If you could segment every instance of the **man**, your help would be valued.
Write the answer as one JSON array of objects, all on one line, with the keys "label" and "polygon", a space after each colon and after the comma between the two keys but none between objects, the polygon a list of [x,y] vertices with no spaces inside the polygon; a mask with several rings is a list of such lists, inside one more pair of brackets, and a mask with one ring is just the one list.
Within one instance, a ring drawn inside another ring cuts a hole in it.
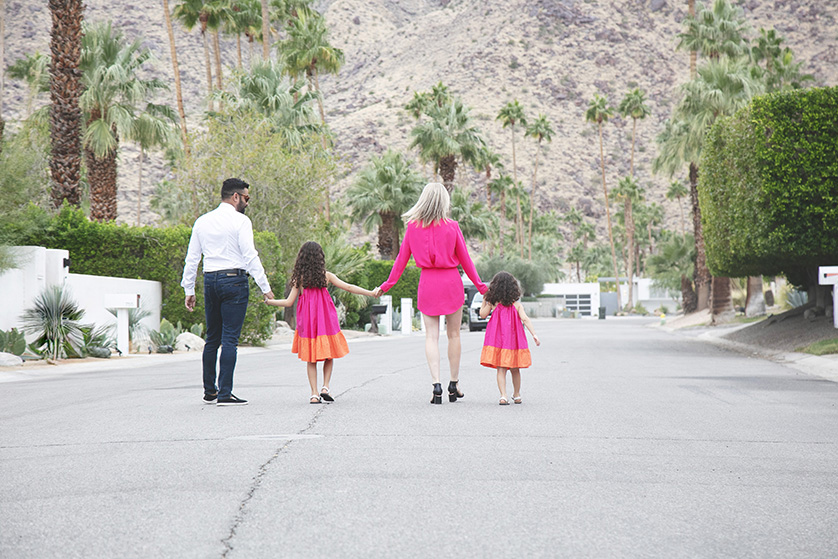
[{"label": "man", "polygon": [[[185,306],[191,313],[196,305],[195,286],[198,265],[203,255],[205,309],[207,333],[203,354],[203,370],[204,402],[210,404],[214,401],[220,406],[246,405],[247,401],[232,395],[233,377],[237,356],[237,346],[244,320],[249,296],[248,276],[252,276],[266,298],[274,298],[254,244],[251,220],[244,215],[249,200],[248,183],[236,178],[231,178],[224,181],[221,191],[221,202],[217,208],[199,217],[194,224],[187,253],[181,285],[185,290]],[[216,362],[219,346],[221,346],[217,388],[216,383]]]}]

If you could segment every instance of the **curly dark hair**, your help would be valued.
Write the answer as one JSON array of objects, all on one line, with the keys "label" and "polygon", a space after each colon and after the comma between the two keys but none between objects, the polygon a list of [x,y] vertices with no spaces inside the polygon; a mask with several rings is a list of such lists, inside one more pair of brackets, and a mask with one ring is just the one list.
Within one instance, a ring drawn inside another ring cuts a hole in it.
[{"label": "curly dark hair", "polygon": [[484,296],[484,300],[492,304],[501,304],[507,306],[511,305],[521,297],[521,290],[517,280],[512,274],[502,271],[495,274],[490,283],[488,290]]},{"label": "curly dark hair", "polygon": [[327,286],[325,264],[325,256],[322,248],[317,242],[309,241],[303,244],[297,256],[292,274],[291,281],[292,286],[300,288],[323,288]]}]

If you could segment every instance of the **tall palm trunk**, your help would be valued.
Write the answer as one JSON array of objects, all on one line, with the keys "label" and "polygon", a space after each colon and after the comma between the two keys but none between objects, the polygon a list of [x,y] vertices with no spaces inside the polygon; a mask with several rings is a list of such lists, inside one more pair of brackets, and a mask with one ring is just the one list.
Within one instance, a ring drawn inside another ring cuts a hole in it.
[{"label": "tall palm trunk", "polygon": [[611,221],[608,196],[605,177],[604,153],[602,131],[602,122],[598,122],[601,157],[602,182],[605,201],[605,206],[610,245],[612,257],[612,262],[617,290],[617,297],[618,311],[622,311],[622,306],[620,290],[620,282],[616,254]]},{"label": "tall palm trunk", "polygon": [[689,168],[690,195],[693,213],[693,222],[696,252],[696,256],[694,276],[695,289],[697,296],[697,305],[696,310],[703,310],[709,308],[710,294],[710,286],[711,276],[706,264],[705,248],[701,220],[701,212],[698,199],[697,185],[698,175],[698,167],[696,163],[691,162]]},{"label": "tall palm trunk", "polygon": [[50,83],[51,110],[50,115],[50,132],[52,148],[50,167],[52,181],[51,200],[54,207],[60,207],[64,200],[77,207],[80,201],[81,135],[82,112],[79,106],[79,98],[82,92],[80,65],[82,26],[84,5],[82,0],[48,0],[52,19],[52,27],[50,43],[51,54]]},{"label": "tall palm trunk", "polygon": [[439,160],[439,173],[443,184],[449,193],[453,190],[457,165],[458,165],[455,155],[446,155]]},{"label": "tall palm trunk", "polygon": [[[117,150],[111,150],[102,158],[97,157],[91,148],[85,147],[85,156],[88,172],[88,178],[90,186],[90,218],[99,221],[111,221],[116,219],[117,215]],[[91,113],[90,122],[107,116],[94,109]],[[118,145],[118,136],[114,126],[112,130]]]},{"label": "tall palm trunk", "polygon": [[504,232],[506,216],[506,194],[505,189],[501,191],[500,202],[501,206],[500,229],[500,255],[502,259],[504,256],[504,247],[505,243]]},{"label": "tall palm trunk", "polygon": [[682,198],[679,195],[678,200],[678,202],[680,217],[682,231],[682,235],[685,235],[686,232],[685,227],[685,223]]},{"label": "tall palm trunk", "polygon": [[[165,20],[169,38],[170,48],[175,85],[177,106],[180,119],[181,136],[186,154],[190,155],[186,117],[184,108],[179,68],[175,44],[174,34],[169,7],[168,0],[163,0],[163,4],[165,15]],[[197,193],[193,191],[192,195],[193,199],[193,204],[196,203]]]},{"label": "tall palm trunk", "polygon": [[269,19],[268,0],[261,0],[262,16],[262,35],[263,57],[264,62],[269,60],[269,46],[270,42],[269,35]]},{"label": "tall palm trunk", "polygon": [[223,79],[220,48],[220,42],[219,38],[220,32],[217,28],[213,30],[212,35],[216,72],[216,87],[220,92],[223,88]]},{"label": "tall palm trunk", "polygon": [[3,111],[4,84],[5,74],[5,0],[0,0],[0,153],[2,153],[2,145],[4,132],[5,122],[2,115]]},{"label": "tall palm trunk", "polygon": [[136,225],[140,227],[141,219],[141,213],[142,191],[142,175],[144,156],[144,151],[141,146],[138,158],[138,176],[137,199],[137,212]]},{"label": "tall palm trunk", "polygon": [[634,244],[634,224],[632,212],[632,203],[630,197],[626,195],[625,206],[625,222],[627,242],[627,265],[628,287],[628,294],[627,307],[629,310],[633,309],[633,291],[634,259],[635,255]]},{"label": "tall palm trunk", "polygon": [[[697,51],[691,49],[690,54],[690,80],[695,79],[697,72]],[[688,13],[690,17],[695,17],[695,0],[688,0]]]},{"label": "tall palm trunk", "polygon": [[697,303],[697,296],[693,288],[692,283],[685,275],[681,275],[682,308],[685,315],[696,311]]},{"label": "tall palm trunk", "polygon": [[711,324],[717,324],[727,322],[733,317],[734,313],[731,296],[731,282],[729,277],[712,276],[712,313]]},{"label": "tall palm trunk", "polygon": [[535,193],[537,185],[537,173],[539,160],[539,156],[541,140],[539,139],[537,146],[534,168],[530,200],[529,230],[528,231],[528,259],[532,261],[532,247],[533,225],[533,219],[535,200]]},{"label": "tall palm trunk", "polygon": [[745,308],[745,315],[748,317],[764,315],[766,311],[766,305],[763,290],[763,282],[761,276],[747,277],[747,286]]},{"label": "tall palm trunk", "polygon": [[516,215],[515,232],[516,244],[518,244],[520,248],[521,256],[523,256],[523,252],[521,236],[521,217],[520,198],[517,192],[518,183],[517,178],[516,148],[515,137],[515,126],[513,122],[510,127],[512,138],[513,173],[513,180],[516,191],[516,200],[517,206]]},{"label": "tall palm trunk", "polygon": [[243,67],[242,61],[241,34],[239,33],[236,34],[237,57],[237,68],[240,69]]},{"label": "tall palm trunk", "polygon": [[[324,151],[328,149],[326,133],[326,127],[325,112],[319,85],[318,73],[314,61],[309,71],[309,85],[313,84],[317,99],[319,111],[321,118],[321,123],[323,127],[323,132],[321,135],[321,141]],[[326,184],[324,215],[327,223],[330,223],[330,187],[328,181]]]},{"label": "tall palm trunk", "polygon": [[214,111],[214,104],[212,98],[213,85],[212,82],[212,72],[209,42],[207,37],[205,16],[201,15],[201,33],[203,42],[203,46],[205,58],[205,69],[207,82],[208,98],[208,107],[210,111]]},{"label": "tall palm trunk", "polygon": [[385,260],[391,260],[395,259],[398,253],[398,240],[396,228],[396,215],[391,212],[380,212],[381,222],[379,229],[379,233],[378,246],[380,257]]}]

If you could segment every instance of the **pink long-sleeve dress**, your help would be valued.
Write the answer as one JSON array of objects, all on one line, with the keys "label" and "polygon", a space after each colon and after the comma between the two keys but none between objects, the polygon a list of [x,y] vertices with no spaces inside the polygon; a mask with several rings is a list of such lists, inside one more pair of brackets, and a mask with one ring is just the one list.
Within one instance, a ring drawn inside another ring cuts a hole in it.
[{"label": "pink long-sleeve dress", "polygon": [[385,292],[394,286],[401,276],[411,256],[421,270],[418,292],[417,308],[424,314],[430,316],[448,315],[462,307],[464,302],[463,284],[456,266],[461,265],[466,273],[480,293],[485,293],[487,288],[481,280],[469,255],[459,224],[453,220],[444,220],[424,227],[420,222],[409,222],[398,254],[388,279],[379,287]]}]

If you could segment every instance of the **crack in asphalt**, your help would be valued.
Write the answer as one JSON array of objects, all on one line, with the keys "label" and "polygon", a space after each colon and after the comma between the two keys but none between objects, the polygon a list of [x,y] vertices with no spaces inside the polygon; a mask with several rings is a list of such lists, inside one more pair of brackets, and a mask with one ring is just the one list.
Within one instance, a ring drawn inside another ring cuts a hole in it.
[{"label": "crack in asphalt", "polygon": [[[262,482],[271,466],[279,457],[295,440],[288,440],[274,452],[272,456],[263,464],[259,468],[247,493],[240,503],[237,514],[234,518],[228,535],[221,540],[224,550],[221,555],[222,559],[226,559],[233,548],[232,541],[235,537],[239,528],[243,523],[247,514],[247,506],[261,486]],[[330,405],[326,404],[315,412],[306,426],[294,435],[304,435],[307,431],[312,430],[321,416]],[[389,373],[382,374],[358,385],[349,388],[336,395],[341,396],[354,390],[362,388],[384,377],[395,374],[400,371],[394,371]]]}]

